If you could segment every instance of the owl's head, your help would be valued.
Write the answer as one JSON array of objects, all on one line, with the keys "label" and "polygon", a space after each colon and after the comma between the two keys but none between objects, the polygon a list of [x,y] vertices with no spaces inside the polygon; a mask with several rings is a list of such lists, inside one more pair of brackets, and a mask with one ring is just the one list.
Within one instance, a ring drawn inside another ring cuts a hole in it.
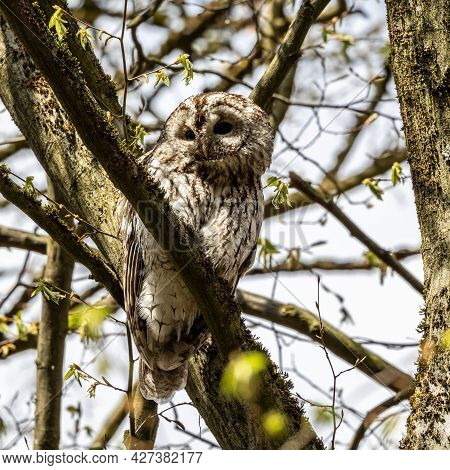
[{"label": "owl's head", "polygon": [[238,170],[249,169],[259,176],[266,170],[270,163],[273,146],[274,134],[267,114],[258,106],[250,100],[238,95],[219,92],[201,94],[193,96],[182,102],[168,118],[161,136],[159,144],[166,147],[170,145],[171,149],[176,151],[181,158],[188,159],[191,164],[200,163],[212,169],[216,167],[227,167]]}]

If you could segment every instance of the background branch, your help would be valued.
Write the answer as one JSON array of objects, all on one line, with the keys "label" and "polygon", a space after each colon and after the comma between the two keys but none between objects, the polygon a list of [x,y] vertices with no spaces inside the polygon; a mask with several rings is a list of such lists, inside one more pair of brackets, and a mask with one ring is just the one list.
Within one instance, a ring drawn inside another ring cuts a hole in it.
[{"label": "background branch", "polygon": [[[61,405],[63,378],[63,370],[65,343],[68,325],[68,313],[71,303],[69,298],[62,298],[58,304],[42,295],[42,310],[38,337],[36,365],[37,369],[36,384],[36,396],[34,442],[34,449],[58,449],[60,439]],[[55,241],[49,240],[47,247],[47,262],[44,274],[44,281],[66,291],[70,291],[74,266],[74,261]],[[58,199],[49,180],[48,191],[52,198]]]}]

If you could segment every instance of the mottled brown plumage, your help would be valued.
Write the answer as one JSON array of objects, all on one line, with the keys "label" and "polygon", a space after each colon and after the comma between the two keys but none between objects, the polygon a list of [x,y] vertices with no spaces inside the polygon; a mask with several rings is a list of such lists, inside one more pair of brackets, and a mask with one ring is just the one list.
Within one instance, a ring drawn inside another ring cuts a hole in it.
[{"label": "mottled brown plumage", "polygon": [[[273,133],[267,114],[248,99],[227,93],[208,93],[192,97],[181,103],[168,119],[153,152],[141,158],[152,177],[159,182],[172,206],[185,223],[190,224],[199,234],[205,252],[212,262],[217,274],[227,280],[234,290],[240,277],[253,263],[258,235],[262,221],[263,199],[260,178],[270,163],[273,143]],[[140,387],[144,397],[160,402],[168,401],[176,390],[184,388],[187,378],[187,361],[207,339],[206,326],[194,299],[170,261],[168,254],[163,251],[125,200],[121,206],[125,257],[124,282],[126,309],[136,346],[141,356],[140,369]]]}]

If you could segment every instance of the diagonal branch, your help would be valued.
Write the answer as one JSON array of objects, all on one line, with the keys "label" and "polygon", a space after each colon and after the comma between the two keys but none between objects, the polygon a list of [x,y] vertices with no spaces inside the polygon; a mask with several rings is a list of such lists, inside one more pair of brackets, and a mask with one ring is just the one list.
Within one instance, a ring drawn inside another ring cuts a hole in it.
[{"label": "diagonal branch", "polygon": [[413,391],[413,386],[400,391],[395,395],[384,401],[373,408],[369,411],[358,428],[355,433],[352,441],[349,448],[351,450],[357,450],[367,430],[371,425],[378,417],[379,415],[383,413],[390,408],[409,398]]},{"label": "diagonal branch", "polygon": [[331,0],[304,0],[300,8],[290,26],[276,54],[262,77],[257,84],[250,95],[251,99],[263,108],[267,106],[272,96],[277,90],[291,68],[295,66],[301,55],[301,47],[308,32],[315,20]]},{"label": "diagonal branch", "polygon": [[[396,392],[409,388],[413,382],[413,378],[400,370],[346,335],[337,328],[322,320],[324,328],[324,339],[328,349],[340,358],[352,365],[359,361],[356,368],[384,386]],[[291,304],[283,304],[258,295],[243,291],[239,291],[239,299],[246,314],[258,317],[293,329],[317,342],[321,341],[319,336],[320,322],[318,316],[306,310]]]},{"label": "diagonal branch", "polygon": [[[355,188],[361,184],[364,179],[371,178],[384,173],[390,169],[395,162],[401,163],[407,159],[407,153],[405,149],[385,151],[380,157],[374,159],[372,163],[366,167],[361,171],[346,178],[335,180],[329,178],[325,178],[316,189],[324,198],[330,198],[338,195]],[[301,192],[290,195],[290,200],[291,206],[284,205],[277,209],[273,206],[271,198],[265,202],[265,218],[273,217],[294,209],[312,204],[313,202]]]},{"label": "diagonal branch", "polygon": [[336,204],[331,199],[327,200],[322,197],[318,191],[314,189],[311,185],[296,174],[291,172],[290,177],[293,187],[301,191],[312,201],[320,205],[329,212],[347,228],[352,236],[356,238],[368,248],[373,253],[390,267],[415,289],[421,294],[423,293],[423,286],[421,282],[397,261],[392,254],[378,245],[375,241],[363,232]]},{"label": "diagonal branch", "polygon": [[118,303],[122,305],[123,301],[123,292],[116,274],[113,270],[104,260],[98,252],[80,240],[74,229],[70,227],[60,218],[57,210],[53,207],[48,205],[44,205],[34,196],[29,194],[22,188],[12,181],[6,166],[0,166],[0,193],[7,199],[26,214],[39,226],[44,230],[75,259],[77,259],[89,269],[96,280],[106,286]]}]

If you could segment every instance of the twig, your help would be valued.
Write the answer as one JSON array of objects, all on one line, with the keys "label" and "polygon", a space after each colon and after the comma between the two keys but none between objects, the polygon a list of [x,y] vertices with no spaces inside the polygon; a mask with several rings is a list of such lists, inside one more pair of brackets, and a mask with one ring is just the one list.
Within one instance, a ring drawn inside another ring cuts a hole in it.
[{"label": "twig", "polygon": [[[322,324],[324,328],[323,334],[328,350],[348,363],[352,366],[360,359],[356,366],[359,370],[385,387],[397,392],[409,387],[413,384],[413,378],[386,361],[376,354],[364,347],[330,324],[322,319]],[[252,315],[265,320],[274,322],[293,329],[317,342],[320,331],[320,325],[319,318],[313,313],[292,304],[283,304],[259,295],[239,290],[237,295],[243,310],[247,315]]]},{"label": "twig", "polygon": [[332,373],[333,377],[332,400],[331,410],[333,422],[333,430],[331,444],[331,449],[334,450],[335,448],[336,432],[343,420],[343,409],[340,423],[336,424],[336,411],[335,406],[336,402],[337,380],[339,376],[356,368],[358,364],[364,361],[366,357],[358,358],[353,366],[336,374],[333,364],[329,355],[324,336],[324,326],[322,320],[320,309],[320,277],[317,275],[317,299],[315,303],[318,314],[319,322],[319,335],[317,335],[319,339]]},{"label": "twig", "polygon": [[369,411],[359,427],[355,433],[352,442],[349,447],[350,450],[357,450],[361,442],[364,437],[366,431],[377,418],[379,415],[388,409],[398,404],[402,401],[410,397],[414,389],[411,387],[398,392],[395,396],[391,397],[375,407]]},{"label": "twig", "polygon": [[128,4],[128,0],[124,0],[122,24],[121,34],[119,38],[120,42],[124,80],[123,102],[122,107],[122,116],[123,124],[125,139],[127,143],[129,142],[128,133],[127,119],[126,112],[127,101],[128,85],[128,73],[126,56],[124,38],[126,27],[127,8]]},{"label": "twig", "polygon": [[390,252],[382,248],[372,239],[367,235],[331,200],[326,200],[308,183],[295,173],[292,172],[289,174],[293,187],[304,193],[308,198],[322,206],[327,210],[349,230],[350,234],[356,238],[362,243],[367,246],[370,251],[383,261],[396,272],[418,292],[423,295],[423,287],[422,283],[397,261]]}]

